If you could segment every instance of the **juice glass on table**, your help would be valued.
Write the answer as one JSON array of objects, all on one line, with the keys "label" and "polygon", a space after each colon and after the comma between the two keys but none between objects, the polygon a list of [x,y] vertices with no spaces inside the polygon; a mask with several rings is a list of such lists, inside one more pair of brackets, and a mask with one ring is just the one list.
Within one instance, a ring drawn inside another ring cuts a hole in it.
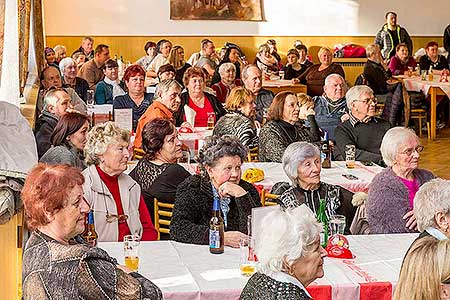
[{"label": "juice glass on table", "polygon": [[255,271],[255,266],[257,262],[257,259],[253,249],[254,241],[249,235],[248,237],[240,239],[240,270],[242,275],[247,276],[252,276]]},{"label": "juice glass on table", "polygon": [[123,244],[125,261],[125,265],[133,271],[135,272],[138,270],[139,262],[139,249],[140,239],[138,235],[127,235],[124,237]]}]

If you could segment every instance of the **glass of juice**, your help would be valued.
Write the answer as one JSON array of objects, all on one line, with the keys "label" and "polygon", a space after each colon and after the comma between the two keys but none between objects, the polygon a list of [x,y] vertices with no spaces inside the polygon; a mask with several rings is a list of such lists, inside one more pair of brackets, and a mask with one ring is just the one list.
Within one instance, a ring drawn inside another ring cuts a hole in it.
[{"label": "glass of juice", "polygon": [[257,260],[256,256],[253,249],[253,244],[254,244],[252,239],[249,235],[248,237],[240,239],[240,270],[242,275],[245,276],[252,276],[255,271],[255,267]]},{"label": "glass of juice", "polygon": [[125,265],[133,271],[136,272],[138,271],[139,261],[139,249],[140,239],[138,235],[127,235],[124,237],[123,244],[125,261]]}]

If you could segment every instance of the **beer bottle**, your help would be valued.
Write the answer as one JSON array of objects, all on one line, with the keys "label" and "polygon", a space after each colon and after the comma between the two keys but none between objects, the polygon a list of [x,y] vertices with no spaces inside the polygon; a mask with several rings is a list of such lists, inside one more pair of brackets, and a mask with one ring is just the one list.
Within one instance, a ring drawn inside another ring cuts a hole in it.
[{"label": "beer bottle", "polygon": [[320,199],[320,202],[319,209],[317,212],[317,219],[318,221],[323,227],[320,233],[320,243],[322,247],[326,247],[327,246],[328,238],[328,218],[325,211],[325,199]]},{"label": "beer bottle", "polygon": [[224,222],[221,216],[220,211],[220,206],[219,199],[214,199],[213,205],[212,216],[210,221],[209,240],[209,248],[211,253],[216,254],[220,254],[224,252]]},{"label": "beer bottle", "polygon": [[331,168],[331,150],[328,138],[328,132],[325,132],[324,139],[324,140],[322,143],[322,145],[321,150],[324,156],[322,163],[322,168]]},{"label": "beer bottle", "polygon": [[90,210],[88,214],[88,222],[87,222],[85,230],[83,234],[83,237],[87,243],[94,247],[97,246],[97,240],[98,236],[95,230],[94,219],[93,210]]}]

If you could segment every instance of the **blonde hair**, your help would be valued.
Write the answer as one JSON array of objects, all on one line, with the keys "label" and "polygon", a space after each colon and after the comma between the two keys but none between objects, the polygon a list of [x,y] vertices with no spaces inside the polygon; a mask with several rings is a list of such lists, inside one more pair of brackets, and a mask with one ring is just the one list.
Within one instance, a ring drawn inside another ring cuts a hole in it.
[{"label": "blonde hair", "polygon": [[245,104],[245,102],[254,101],[255,97],[251,91],[243,87],[234,87],[231,91],[226,100],[225,107],[227,110],[231,111],[235,111]]},{"label": "blonde hair", "polygon": [[270,47],[266,44],[261,44],[258,48],[258,53],[261,53],[270,52]]},{"label": "blonde hair", "polygon": [[296,95],[298,100],[299,106],[300,107],[304,106],[302,105],[310,106],[314,107],[314,102],[312,98],[308,95],[304,93],[297,93]]},{"label": "blonde hair", "polygon": [[332,54],[332,50],[328,47],[321,47],[318,52],[318,57],[319,57],[325,52],[330,52],[328,53]]},{"label": "blonde hair", "polygon": [[178,69],[184,66],[185,62],[180,60],[178,52],[180,49],[184,51],[183,47],[178,45],[177,45],[172,48],[169,56],[169,60],[170,64],[174,66],[175,69]]},{"label": "blonde hair", "polygon": [[60,61],[63,57],[62,56],[63,54],[67,54],[67,51],[65,46],[61,45],[56,45],[53,49],[55,53],[55,57],[56,61]]},{"label": "blonde hair", "polygon": [[446,240],[440,241],[433,237],[424,237],[414,242],[405,257],[400,273],[399,278],[393,299],[396,300],[412,300],[435,299],[440,299],[440,295],[441,283],[446,282],[450,279],[450,240]]},{"label": "blonde hair", "polygon": [[125,142],[129,142],[130,134],[127,130],[122,129],[113,122],[109,121],[104,123],[96,125],[89,131],[84,151],[86,164],[90,165],[94,164],[96,165],[100,162],[98,156],[104,154],[106,151],[108,146],[112,144],[124,141]]}]

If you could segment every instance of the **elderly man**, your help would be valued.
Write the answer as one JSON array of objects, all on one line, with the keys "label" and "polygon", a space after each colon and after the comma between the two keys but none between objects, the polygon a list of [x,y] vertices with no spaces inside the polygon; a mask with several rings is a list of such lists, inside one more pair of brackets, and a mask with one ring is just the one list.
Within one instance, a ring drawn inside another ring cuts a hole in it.
[{"label": "elderly man", "polygon": [[401,43],[405,43],[408,49],[408,53],[412,53],[413,48],[412,41],[406,29],[398,25],[397,24],[397,14],[394,12],[387,12],[385,16],[386,22],[377,34],[375,39],[375,43],[379,45],[381,49],[383,58],[386,60],[388,60],[395,55],[395,49],[397,45]]},{"label": "elderly man", "polygon": [[274,96],[272,92],[268,90],[262,89],[262,73],[260,69],[255,65],[249,64],[244,67],[242,71],[242,80],[244,84],[245,88],[249,89],[257,97],[255,102],[256,106],[256,119],[261,123],[263,120],[263,118],[269,107],[272,102]]},{"label": "elderly man", "polygon": [[208,39],[204,39],[201,43],[201,56],[197,63],[194,65],[197,67],[202,68],[206,70],[210,76],[213,76],[215,72],[215,69],[217,65],[213,58],[215,54],[215,46],[213,42],[212,41]]},{"label": "elderly man", "polygon": [[[42,71],[41,76],[41,91],[44,91],[38,96],[36,111],[36,115],[39,116],[42,111],[44,104],[44,99],[43,94],[52,87],[59,88],[63,87],[62,78],[59,69],[53,66],[49,66]],[[83,101],[78,95],[74,89],[68,87],[64,87],[64,88],[69,95],[71,104],[76,111],[83,113],[87,113],[87,109],[86,105]]]},{"label": "elderly man", "polygon": [[50,147],[51,145],[51,136],[59,118],[65,114],[72,109],[71,100],[69,95],[66,90],[59,88],[54,88],[47,92],[44,98],[44,109],[38,119],[36,123],[35,131],[35,135],[39,159]]},{"label": "elderly man", "polygon": [[391,127],[390,123],[382,119],[375,117],[376,99],[371,88],[364,85],[358,85],[349,89],[346,95],[346,100],[349,111],[349,119],[337,126],[335,130],[336,146],[336,157],[342,156],[342,158],[345,158],[346,145],[354,145],[356,149],[356,159],[362,161],[370,161],[379,164],[383,164],[380,148],[381,143],[385,133]]},{"label": "elderly man", "polygon": [[388,121],[393,125],[400,125],[402,118],[403,99],[402,86],[402,82],[390,82],[389,79],[392,75],[390,70],[383,60],[379,46],[376,44],[371,44],[366,47],[366,52],[368,59],[364,66],[364,70],[363,73],[368,85],[382,102],[384,102],[384,108],[382,118]]},{"label": "elderly man", "polygon": [[331,74],[326,77],[324,87],[324,94],[321,96],[317,96],[313,98],[315,105],[314,109],[315,111],[315,118],[318,125],[329,134],[330,140],[335,140],[335,127],[349,118],[347,111],[347,106],[345,96],[346,91],[347,93],[347,86],[342,76],[338,74]]},{"label": "elderly man", "polygon": [[82,39],[82,43],[80,47],[72,53],[72,58],[75,53],[81,53],[85,55],[85,60],[86,62],[94,58],[93,42],[94,42],[93,38],[89,36],[87,36]]},{"label": "elderly man", "polygon": [[99,82],[104,79],[104,74],[103,70],[105,62],[110,58],[109,49],[108,45],[100,44],[95,48],[94,58],[83,65],[78,72],[78,76],[84,79],[88,82],[90,89],[95,90],[95,85]]}]

